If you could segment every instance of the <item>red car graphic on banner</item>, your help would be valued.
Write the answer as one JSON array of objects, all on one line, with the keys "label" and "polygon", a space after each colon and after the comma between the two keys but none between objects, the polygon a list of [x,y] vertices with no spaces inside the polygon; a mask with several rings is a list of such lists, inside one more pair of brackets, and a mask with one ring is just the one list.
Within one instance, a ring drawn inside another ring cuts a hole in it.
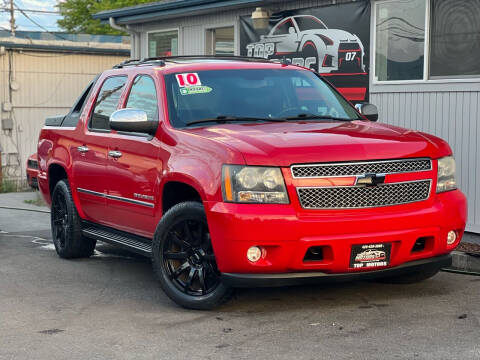
[{"label": "red car graphic on banner", "polygon": [[293,64],[311,68],[320,73],[365,73],[365,66],[363,62],[364,54],[364,47],[359,37],[346,31],[338,29],[330,29],[317,17],[309,15],[298,15],[285,18],[278,22],[266,36],[262,36],[258,42],[250,43],[246,46],[247,56],[260,57],[268,59],[273,59],[287,57]]}]

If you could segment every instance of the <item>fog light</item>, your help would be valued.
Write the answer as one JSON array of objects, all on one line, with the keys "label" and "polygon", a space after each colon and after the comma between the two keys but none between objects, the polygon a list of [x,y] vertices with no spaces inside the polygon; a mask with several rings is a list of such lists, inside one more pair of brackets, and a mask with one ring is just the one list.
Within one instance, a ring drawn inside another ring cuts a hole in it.
[{"label": "fog light", "polygon": [[255,262],[259,261],[262,257],[263,253],[262,248],[255,246],[253,246],[249,248],[247,252],[247,259],[251,262]]},{"label": "fog light", "polygon": [[455,231],[449,231],[448,235],[447,236],[447,244],[450,245],[454,244],[457,238],[457,235]]}]

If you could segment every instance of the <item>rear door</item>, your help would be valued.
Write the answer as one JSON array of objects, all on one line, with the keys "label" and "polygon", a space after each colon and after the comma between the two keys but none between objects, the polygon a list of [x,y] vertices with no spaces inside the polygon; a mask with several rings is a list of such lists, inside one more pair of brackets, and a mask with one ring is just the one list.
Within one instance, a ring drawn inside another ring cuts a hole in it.
[{"label": "rear door", "polygon": [[[162,173],[162,165],[159,155],[160,141],[155,137],[145,134],[114,132],[109,142],[107,166],[107,183],[108,191],[107,204],[109,225],[124,231],[132,232],[142,236],[151,237],[156,227],[154,216],[157,207],[158,192],[160,177]],[[147,114],[148,120],[158,123],[160,111],[159,102],[159,95],[154,77],[147,74],[138,74],[133,79],[125,103],[125,108],[130,108],[144,110]]]},{"label": "rear door", "polygon": [[105,210],[106,202],[105,196],[107,192],[106,180],[108,143],[111,135],[109,120],[110,115],[118,108],[123,91],[127,80],[127,76],[114,76],[105,79],[102,84],[98,92],[89,118],[85,120],[86,125],[81,133],[76,140],[75,147],[71,149],[72,163],[73,181],[79,201],[81,209],[87,220],[99,223],[105,223],[108,216]]}]

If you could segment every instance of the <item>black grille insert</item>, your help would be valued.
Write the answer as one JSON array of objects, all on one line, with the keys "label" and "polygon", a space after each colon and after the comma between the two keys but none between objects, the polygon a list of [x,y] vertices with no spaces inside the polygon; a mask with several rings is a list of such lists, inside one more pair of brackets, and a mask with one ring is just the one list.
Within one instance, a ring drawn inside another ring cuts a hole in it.
[{"label": "black grille insert", "polygon": [[307,251],[304,257],[304,262],[309,261],[321,261],[324,259],[323,248],[324,247],[318,246],[313,246],[315,247],[310,247]]},{"label": "black grille insert", "polygon": [[339,50],[360,50],[360,47],[358,43],[356,42],[353,42],[349,43],[340,43],[339,46]]}]

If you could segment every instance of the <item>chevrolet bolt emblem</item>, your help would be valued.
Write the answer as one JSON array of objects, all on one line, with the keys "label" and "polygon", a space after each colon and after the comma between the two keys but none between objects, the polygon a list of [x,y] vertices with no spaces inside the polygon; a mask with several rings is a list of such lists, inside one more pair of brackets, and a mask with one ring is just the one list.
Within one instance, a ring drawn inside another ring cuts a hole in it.
[{"label": "chevrolet bolt emblem", "polygon": [[383,174],[365,174],[365,175],[357,177],[356,185],[365,186],[376,186],[385,182],[385,175]]}]

